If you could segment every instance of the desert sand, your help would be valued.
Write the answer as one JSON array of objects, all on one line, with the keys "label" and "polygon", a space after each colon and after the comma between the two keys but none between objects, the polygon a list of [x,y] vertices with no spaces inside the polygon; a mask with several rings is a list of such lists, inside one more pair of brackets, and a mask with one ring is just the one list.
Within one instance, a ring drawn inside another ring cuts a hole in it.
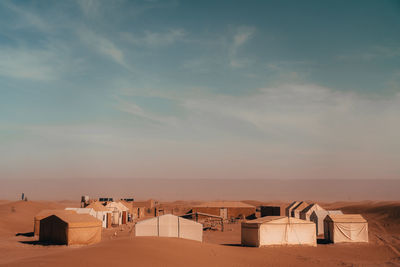
[{"label": "desert sand", "polygon": [[[43,209],[54,209],[79,206],[79,202],[63,201],[56,202],[42,201],[32,201],[22,202],[0,201],[0,266],[157,266],[351,266],[355,265],[364,266],[393,266],[400,265],[400,202],[349,202],[319,203],[327,209],[341,209],[346,213],[360,213],[369,221],[369,236],[370,242],[366,244],[325,244],[321,240],[317,247],[302,247],[296,246],[256,248],[244,247],[240,246],[240,224],[227,224],[224,232],[216,231],[205,231],[202,243],[194,241],[173,238],[135,237],[133,233],[133,225],[125,225],[118,228],[104,229],[102,241],[96,245],[86,246],[44,246],[38,243],[32,235],[34,215]],[[165,210],[173,210],[174,214],[181,214],[187,211],[195,202],[178,201],[169,203],[161,203]],[[262,202],[251,201],[252,204],[259,204]],[[277,203],[283,207],[288,203]]]}]

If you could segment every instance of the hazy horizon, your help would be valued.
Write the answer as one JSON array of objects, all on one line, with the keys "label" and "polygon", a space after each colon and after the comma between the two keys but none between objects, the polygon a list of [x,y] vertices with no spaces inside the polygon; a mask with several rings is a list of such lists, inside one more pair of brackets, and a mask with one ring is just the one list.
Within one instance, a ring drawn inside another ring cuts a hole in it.
[{"label": "hazy horizon", "polygon": [[277,179],[273,180],[263,179],[31,179],[19,180],[13,179],[3,181],[4,186],[0,187],[0,199],[19,200],[22,192],[31,200],[73,200],[80,201],[81,195],[88,195],[93,198],[103,197],[126,198],[134,198],[138,200],[145,200],[151,198],[163,201],[186,200],[204,201],[217,200],[244,200],[277,201],[307,200],[318,201],[359,201],[363,200],[382,201],[396,201],[400,200],[398,192],[400,185],[400,179],[388,180],[338,179],[320,180],[306,179],[288,180]]}]

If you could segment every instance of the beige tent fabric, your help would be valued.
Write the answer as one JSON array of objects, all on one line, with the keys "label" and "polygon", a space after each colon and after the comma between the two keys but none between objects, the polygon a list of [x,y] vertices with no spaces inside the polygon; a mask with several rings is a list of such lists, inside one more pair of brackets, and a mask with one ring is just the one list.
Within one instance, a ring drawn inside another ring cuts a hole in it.
[{"label": "beige tent fabric", "polygon": [[275,245],[303,245],[316,246],[316,230],[313,222],[302,220],[296,218],[281,216],[269,216],[245,222],[242,223],[241,234],[242,245],[260,247],[260,246]]},{"label": "beige tent fabric", "polygon": [[92,208],[96,211],[111,211],[109,210],[111,209],[107,208],[98,202],[93,202],[86,207],[87,208]]},{"label": "beige tent fabric", "polygon": [[297,218],[300,219],[300,212],[304,209],[310,205],[306,202],[302,202],[304,201],[301,202],[291,210],[291,217]]},{"label": "beige tent fabric", "polygon": [[347,242],[368,242],[368,224],[366,220],[362,216],[358,214],[328,214],[324,221],[324,229],[325,239],[330,241],[334,243]]},{"label": "beige tent fabric", "polygon": [[315,212],[314,210],[310,216],[310,221],[314,222],[316,225],[316,227],[317,235],[324,234],[324,220],[328,214],[343,214],[342,211],[338,210],[316,210]]},{"label": "beige tent fabric", "polygon": [[199,241],[202,241],[203,228],[202,224],[186,219],[170,214],[164,215],[149,219],[138,222],[135,226],[135,236],[150,236],[171,237],[175,237],[182,238]]},{"label": "beige tent fabric", "polygon": [[293,202],[287,207],[286,207],[285,211],[285,215],[287,216],[291,216],[291,212],[293,208],[300,204],[300,202],[299,201],[295,201]]},{"label": "beige tent fabric", "polygon": [[313,211],[315,211],[326,210],[322,208],[322,207],[315,203],[309,205],[301,211],[300,212],[300,219],[306,220],[310,220],[310,217]]},{"label": "beige tent fabric", "polygon": [[52,215],[45,218],[40,221],[40,229],[39,240],[43,242],[53,242],[61,244],[74,245],[87,245],[97,243],[101,241],[101,221],[87,214],[64,214]]},{"label": "beige tent fabric", "polygon": [[74,214],[77,212],[70,210],[43,210],[34,216],[34,234],[35,236],[39,236],[40,230],[40,221],[45,218],[49,216],[64,213]]},{"label": "beige tent fabric", "polygon": [[65,208],[65,210],[70,210],[74,211],[78,214],[86,214],[90,215],[94,217],[96,217],[96,211],[95,213],[94,209],[90,208]]}]

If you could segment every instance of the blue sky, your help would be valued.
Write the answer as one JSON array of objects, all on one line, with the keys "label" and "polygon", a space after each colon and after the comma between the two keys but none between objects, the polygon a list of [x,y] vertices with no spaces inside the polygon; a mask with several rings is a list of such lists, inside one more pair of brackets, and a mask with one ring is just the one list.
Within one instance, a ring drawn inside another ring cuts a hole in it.
[{"label": "blue sky", "polygon": [[400,116],[400,1],[99,1],[0,1],[0,178],[57,177],[219,178],[399,178]]}]

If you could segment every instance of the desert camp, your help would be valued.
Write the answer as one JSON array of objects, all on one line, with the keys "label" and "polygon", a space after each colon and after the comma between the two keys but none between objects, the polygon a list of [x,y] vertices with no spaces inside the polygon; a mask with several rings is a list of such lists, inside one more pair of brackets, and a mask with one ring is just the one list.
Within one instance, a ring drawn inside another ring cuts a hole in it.
[{"label": "desert camp", "polygon": [[400,267],[400,0],[91,0],[0,0],[0,267],[322,267]]}]

